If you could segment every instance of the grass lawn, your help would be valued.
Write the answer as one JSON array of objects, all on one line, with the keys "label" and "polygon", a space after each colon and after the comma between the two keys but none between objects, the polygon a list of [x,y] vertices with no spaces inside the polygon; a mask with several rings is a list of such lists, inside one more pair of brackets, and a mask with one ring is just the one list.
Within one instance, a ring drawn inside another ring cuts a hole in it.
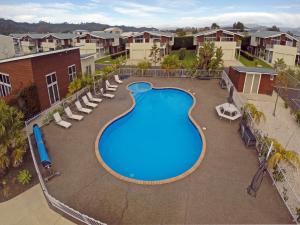
[{"label": "grass lawn", "polygon": [[[181,60],[184,64],[187,63],[189,64],[196,60],[196,52],[194,51],[190,51],[186,50],[185,52],[185,56],[184,60]],[[179,58],[179,50],[175,50],[177,51],[172,51],[171,55],[177,55]]]},{"label": "grass lawn", "polygon": [[258,67],[269,68],[273,68],[270,65],[261,60],[256,58],[254,61],[251,61],[246,58],[245,57],[241,55],[239,60],[244,66],[249,67]]},{"label": "grass lawn", "polygon": [[108,57],[104,57],[100,59],[99,59],[96,61],[94,62],[97,64],[112,64],[118,59],[121,57],[121,58],[125,59],[125,56],[120,56],[114,59],[110,57],[112,56],[106,56]]}]

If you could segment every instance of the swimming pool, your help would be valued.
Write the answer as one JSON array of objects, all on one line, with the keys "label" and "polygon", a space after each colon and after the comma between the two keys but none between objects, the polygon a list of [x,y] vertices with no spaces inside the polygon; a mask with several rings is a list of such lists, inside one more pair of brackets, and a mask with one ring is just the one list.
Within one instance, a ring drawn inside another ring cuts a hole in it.
[{"label": "swimming pool", "polygon": [[125,114],[107,125],[100,132],[96,152],[101,163],[109,172],[121,179],[137,183],[150,184],[167,183],[181,178],[193,172],[199,165],[204,155],[203,146],[203,136],[199,127],[193,122],[189,114],[194,104],[195,99],[185,91],[173,88],[166,88],[160,89],[152,88],[152,84],[145,82],[133,83],[127,87],[134,99],[135,105]]}]

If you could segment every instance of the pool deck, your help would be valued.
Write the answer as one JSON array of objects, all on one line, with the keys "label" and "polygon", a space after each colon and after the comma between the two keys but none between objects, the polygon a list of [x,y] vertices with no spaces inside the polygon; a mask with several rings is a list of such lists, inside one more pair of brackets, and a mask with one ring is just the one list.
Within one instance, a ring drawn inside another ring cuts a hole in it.
[{"label": "pool deck", "polygon": [[[60,128],[53,123],[42,128],[49,153],[55,168],[63,174],[51,180],[48,184],[49,191],[53,196],[72,207],[90,216],[109,224],[200,224],[207,223],[222,224],[226,223],[245,224],[284,224],[292,223],[289,213],[268,176],[266,176],[256,198],[251,197],[247,194],[246,189],[258,167],[258,163],[255,150],[245,148],[238,132],[238,122],[230,123],[217,117],[214,106],[225,102],[228,94],[225,90],[220,89],[217,80],[205,81],[188,79],[166,78],[130,78],[121,85],[116,94],[116,98],[102,102],[90,115],[85,116],[84,120],[80,122],[72,121],[73,126],[69,129]],[[192,114],[198,124],[208,128],[204,132],[207,143],[206,153],[204,159],[197,170],[182,180],[167,184],[153,186],[130,183],[117,179],[105,170],[98,161],[95,154],[94,146],[99,130],[110,120],[129,109],[132,103],[126,87],[128,83],[140,80],[149,81],[158,87],[171,86],[182,88],[196,93],[197,103]]]}]

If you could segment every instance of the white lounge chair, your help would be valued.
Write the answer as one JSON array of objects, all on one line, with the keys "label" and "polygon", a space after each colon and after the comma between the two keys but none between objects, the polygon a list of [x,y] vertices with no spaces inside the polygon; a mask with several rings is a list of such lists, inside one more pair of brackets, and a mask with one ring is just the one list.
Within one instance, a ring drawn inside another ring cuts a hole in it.
[{"label": "white lounge chair", "polygon": [[90,91],[89,93],[88,91],[87,95],[90,101],[95,102],[101,103],[102,101],[102,99],[93,97]]},{"label": "white lounge chair", "polygon": [[106,90],[108,91],[112,91],[114,92],[118,89],[114,88],[109,87],[106,83]]},{"label": "white lounge chair", "polygon": [[111,88],[118,88],[118,85],[114,85],[110,84],[108,80],[105,81],[107,86]]},{"label": "white lounge chair", "polygon": [[89,101],[87,97],[88,96],[83,96],[82,99],[85,105],[90,107],[95,108],[99,105],[98,104],[90,102]]},{"label": "white lounge chair", "polygon": [[64,110],[66,114],[68,117],[69,118],[74,120],[78,120],[79,121],[83,119],[83,116],[81,115],[77,115],[72,113],[71,109],[68,107],[67,106]]},{"label": "white lounge chair", "polygon": [[53,114],[54,119],[57,125],[58,123],[58,125],[63,127],[65,128],[69,128],[72,124],[66,121],[62,120],[62,119],[59,113],[57,112]]},{"label": "white lounge chair", "polygon": [[114,98],[115,96],[115,95],[107,93],[104,93],[103,88],[100,89],[102,95],[105,97],[110,98]]},{"label": "white lounge chair", "polygon": [[76,100],[75,105],[78,111],[88,114],[92,112],[92,110],[91,109],[82,107],[81,103],[78,101],[77,102]]},{"label": "white lounge chair", "polygon": [[118,75],[114,75],[114,77],[115,81],[119,84],[122,84],[124,82],[122,81],[121,81]]}]

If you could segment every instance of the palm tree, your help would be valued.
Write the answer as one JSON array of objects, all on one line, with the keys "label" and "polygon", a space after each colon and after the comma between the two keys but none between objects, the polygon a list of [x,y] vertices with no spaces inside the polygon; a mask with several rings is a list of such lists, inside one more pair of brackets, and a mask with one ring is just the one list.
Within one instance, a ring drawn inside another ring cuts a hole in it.
[{"label": "palm tree", "polygon": [[17,110],[16,108],[8,106],[3,100],[0,100],[0,116],[1,114],[0,121],[0,170],[3,175],[11,164],[14,168],[18,166],[22,163],[24,154],[26,153],[27,143],[24,134],[22,130],[23,126],[23,117],[24,117],[23,113]]},{"label": "palm tree", "polygon": [[268,160],[268,164],[269,168],[276,168],[277,164],[281,161],[285,161],[286,162],[290,165],[297,168],[300,168],[300,161],[298,153],[294,151],[286,150],[277,140],[273,138],[265,137],[263,141],[266,145],[266,146],[270,146],[272,142],[273,143],[273,147],[270,158]]},{"label": "palm tree", "polygon": [[197,58],[198,64],[199,69],[207,70],[210,62],[215,54],[215,46],[214,42],[205,42],[201,48],[199,49],[199,53]]},{"label": "palm tree", "polygon": [[275,61],[274,66],[274,68],[277,72],[284,71],[287,67],[286,63],[285,63],[283,58],[279,58]]},{"label": "palm tree", "polygon": [[249,113],[255,122],[258,124],[263,120],[264,122],[266,119],[266,118],[265,114],[261,111],[258,110],[255,105],[251,103],[246,103],[248,104],[245,104],[244,108],[245,112],[249,112]]},{"label": "palm tree", "polygon": [[158,48],[158,46],[156,44],[155,42],[151,49],[150,56],[149,54],[150,60],[153,64],[154,62],[155,67],[156,65],[160,60],[160,48]]}]

